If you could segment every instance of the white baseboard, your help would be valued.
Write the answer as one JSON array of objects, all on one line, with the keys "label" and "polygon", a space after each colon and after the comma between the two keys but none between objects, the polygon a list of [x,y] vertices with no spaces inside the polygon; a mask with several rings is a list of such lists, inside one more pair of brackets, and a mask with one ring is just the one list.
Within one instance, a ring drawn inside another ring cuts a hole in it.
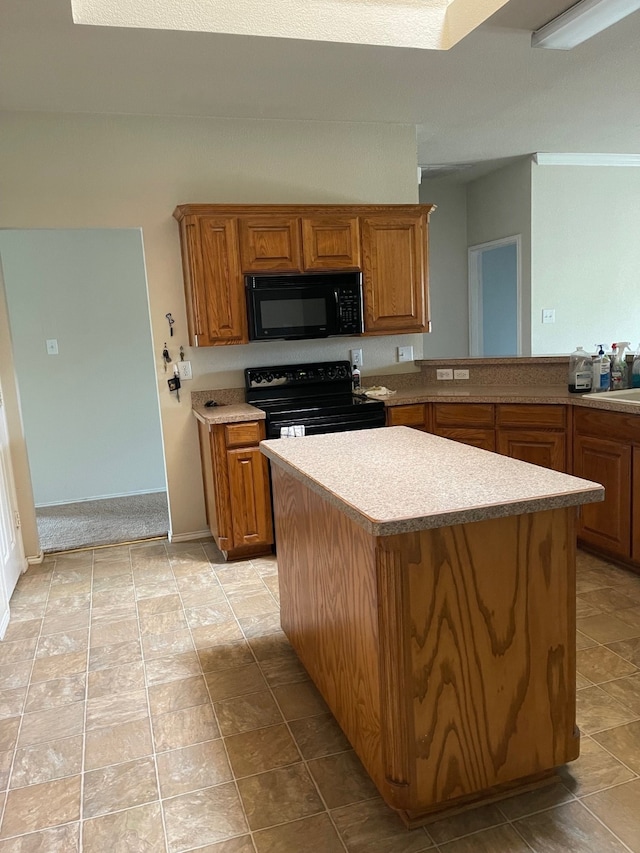
[{"label": "white baseboard", "polygon": [[43,508],[64,505],[71,503],[78,503],[124,497],[136,496],[150,494],[166,493],[166,489],[158,488],[118,493],[97,495],[88,497],[69,499],[44,503],[35,503],[36,508]]},{"label": "white baseboard", "polygon": [[0,641],[4,636],[9,623],[10,617],[10,611],[8,608],[2,619],[0,623]]},{"label": "white baseboard", "polygon": [[34,565],[41,564],[44,560],[44,553],[41,549],[38,554],[34,556],[27,556],[27,565]]},{"label": "white baseboard", "polygon": [[211,534],[210,530],[206,529],[207,530],[178,534],[169,533],[169,541],[178,543],[195,539],[211,538]]}]

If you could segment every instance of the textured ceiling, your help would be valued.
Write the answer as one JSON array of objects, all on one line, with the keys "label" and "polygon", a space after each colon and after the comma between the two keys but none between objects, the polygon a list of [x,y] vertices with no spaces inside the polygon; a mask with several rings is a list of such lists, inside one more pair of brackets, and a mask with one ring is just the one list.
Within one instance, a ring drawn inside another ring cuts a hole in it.
[{"label": "textured ceiling", "polygon": [[418,160],[423,164],[494,162],[536,151],[640,152],[640,13],[636,13],[571,51],[549,51],[530,48],[530,32],[572,4],[566,0],[513,0],[447,52],[235,35],[73,25],[69,0],[3,0],[0,33],[0,109],[25,110],[408,123],[418,127]]}]

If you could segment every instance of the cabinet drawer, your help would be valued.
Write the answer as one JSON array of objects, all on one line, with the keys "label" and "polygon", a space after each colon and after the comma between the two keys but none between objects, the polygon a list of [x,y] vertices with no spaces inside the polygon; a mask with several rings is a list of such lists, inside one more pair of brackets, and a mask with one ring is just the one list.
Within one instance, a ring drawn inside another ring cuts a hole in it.
[{"label": "cabinet drawer", "polygon": [[387,424],[390,426],[401,425],[422,427],[426,426],[426,409],[425,404],[412,404],[394,407],[387,408]]},{"label": "cabinet drawer", "polygon": [[495,451],[495,431],[492,429],[439,428],[434,432],[439,436],[463,443],[489,451]]},{"label": "cabinet drawer", "polygon": [[264,436],[264,427],[262,422],[247,422],[243,423],[226,424],[225,429],[225,442],[227,447],[235,447],[256,445],[261,441]]},{"label": "cabinet drawer", "polygon": [[434,403],[434,428],[437,432],[438,428],[463,427],[482,427],[489,428],[494,426],[494,404],[468,403]]},{"label": "cabinet drawer", "polygon": [[496,422],[499,427],[530,427],[552,429],[562,429],[566,428],[567,414],[566,407],[562,405],[522,404],[498,404],[496,414]]}]

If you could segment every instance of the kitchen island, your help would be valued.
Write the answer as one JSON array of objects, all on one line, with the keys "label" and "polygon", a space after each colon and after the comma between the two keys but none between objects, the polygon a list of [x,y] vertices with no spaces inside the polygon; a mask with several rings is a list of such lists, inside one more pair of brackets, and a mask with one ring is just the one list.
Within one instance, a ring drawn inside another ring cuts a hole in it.
[{"label": "kitchen island", "polygon": [[575,722],[575,506],[603,499],[601,485],[402,427],[264,441],[259,446],[271,462],[283,630],[384,798],[413,827],[435,813],[518,791],[552,777],[555,768],[579,756],[579,734]]}]

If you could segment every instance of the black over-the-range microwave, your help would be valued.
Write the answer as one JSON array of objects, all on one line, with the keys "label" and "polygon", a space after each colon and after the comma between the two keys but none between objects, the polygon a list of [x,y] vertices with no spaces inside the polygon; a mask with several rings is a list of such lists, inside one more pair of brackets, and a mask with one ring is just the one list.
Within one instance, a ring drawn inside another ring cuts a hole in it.
[{"label": "black over-the-range microwave", "polygon": [[358,271],[321,273],[249,275],[245,277],[250,340],[287,340],[317,338],[342,335],[357,335],[363,333],[362,284],[362,273]]}]

